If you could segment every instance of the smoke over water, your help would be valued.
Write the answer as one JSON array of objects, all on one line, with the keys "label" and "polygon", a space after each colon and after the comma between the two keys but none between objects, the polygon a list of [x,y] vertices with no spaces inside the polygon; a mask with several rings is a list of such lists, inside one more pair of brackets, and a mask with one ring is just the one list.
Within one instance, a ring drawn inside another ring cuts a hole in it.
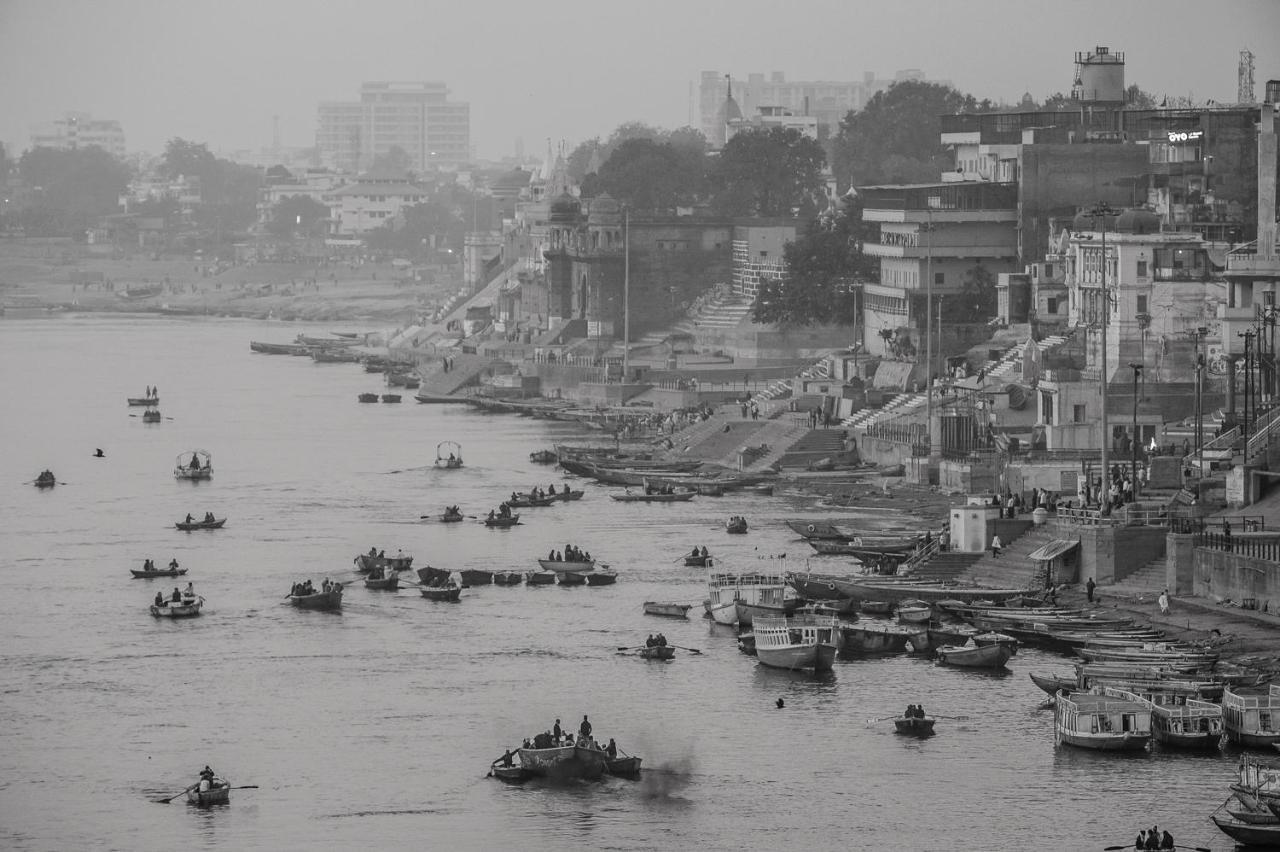
[{"label": "smoke over water", "polygon": [[693,762],[689,757],[664,762],[652,768],[646,767],[641,775],[640,790],[641,796],[646,800],[675,803],[688,803],[681,793],[690,784],[693,774]]}]

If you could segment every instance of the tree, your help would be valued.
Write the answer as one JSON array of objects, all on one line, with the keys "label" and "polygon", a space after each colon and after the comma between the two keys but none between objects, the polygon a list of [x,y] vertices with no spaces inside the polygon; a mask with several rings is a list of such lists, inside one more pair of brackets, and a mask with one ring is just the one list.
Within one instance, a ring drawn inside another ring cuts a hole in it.
[{"label": "tree", "polygon": [[822,171],[825,164],[825,154],[816,141],[805,136],[795,129],[776,127],[739,132],[726,144],[710,175],[713,205],[723,214],[733,216],[792,216],[801,205],[823,191]]},{"label": "tree", "polygon": [[682,203],[692,203],[704,180],[703,158],[687,148],[682,151],[669,143],[660,143],[644,138],[632,138],[621,143],[596,175],[588,175],[583,184],[583,194],[590,196],[606,192],[629,206],[640,209],[665,210]]},{"label": "tree", "polygon": [[280,237],[322,234],[324,225],[329,215],[329,207],[304,194],[282,197],[276,205],[271,220],[266,227],[269,232]]},{"label": "tree", "polygon": [[995,108],[989,99],[979,101],[948,86],[918,81],[900,81],[877,93],[861,111],[851,112],[841,121],[839,131],[832,144],[832,162],[840,190],[851,186],[894,182],[894,172],[928,176],[927,180],[938,180],[943,170],[951,168],[947,152],[940,142],[941,115],[968,112],[989,112]]},{"label": "tree", "polygon": [[874,226],[863,223],[861,206],[847,199],[839,213],[812,220],[799,238],[785,247],[784,252],[788,274],[784,280],[767,280],[761,283],[751,312],[755,322],[807,325],[817,322],[833,322],[841,324],[857,324],[860,320],[855,281],[874,279],[878,267],[876,261],[863,253],[863,244],[873,236]]},{"label": "tree", "polygon": [[997,307],[996,277],[980,263],[964,272],[958,305],[948,305],[947,312],[948,320],[956,322],[984,322],[996,315]]},{"label": "tree", "polygon": [[1154,109],[1159,105],[1154,94],[1144,91],[1137,84],[1133,84],[1126,88],[1124,94],[1126,107],[1137,109]]},{"label": "tree", "polygon": [[24,183],[32,188],[31,199],[21,217],[29,233],[53,235],[74,235],[83,233],[98,217],[116,211],[120,195],[125,191],[132,176],[131,170],[100,147],[92,146],[86,148],[67,150],[39,147],[26,151],[18,163],[18,173]]},{"label": "tree", "polygon": [[409,155],[402,147],[393,145],[385,153],[376,155],[371,163],[370,171],[398,173],[409,173],[413,164]]},{"label": "tree", "polygon": [[158,169],[161,177],[170,180],[174,180],[180,177],[197,177],[203,182],[216,180],[219,170],[217,158],[209,151],[206,144],[193,142],[176,137],[168,141]]}]

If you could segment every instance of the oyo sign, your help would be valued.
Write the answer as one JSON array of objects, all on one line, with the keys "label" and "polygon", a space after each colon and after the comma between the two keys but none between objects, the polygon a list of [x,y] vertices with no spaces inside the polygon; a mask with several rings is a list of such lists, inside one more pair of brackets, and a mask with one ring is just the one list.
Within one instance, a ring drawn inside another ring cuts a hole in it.
[{"label": "oyo sign", "polygon": [[1174,143],[1198,140],[1203,137],[1203,131],[1197,130],[1193,131],[1167,131],[1167,137],[1169,142]]}]

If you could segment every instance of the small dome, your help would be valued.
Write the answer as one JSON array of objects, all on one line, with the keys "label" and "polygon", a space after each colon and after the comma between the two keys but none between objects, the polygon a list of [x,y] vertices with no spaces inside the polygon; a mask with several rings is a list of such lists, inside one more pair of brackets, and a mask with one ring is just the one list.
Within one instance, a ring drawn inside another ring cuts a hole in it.
[{"label": "small dome", "polygon": [[551,222],[563,224],[576,222],[581,212],[581,206],[578,200],[567,192],[550,201],[549,218]]},{"label": "small dome", "polygon": [[1139,234],[1148,234],[1159,233],[1161,229],[1161,220],[1156,214],[1144,209],[1131,209],[1125,211],[1118,216],[1115,223],[1115,230],[1120,233]]},{"label": "small dome", "polygon": [[1079,213],[1074,217],[1071,230],[1079,232],[1102,231],[1116,231],[1116,222],[1119,215],[1117,211],[1102,215],[1094,215],[1087,210]]},{"label": "small dome", "polygon": [[621,223],[621,204],[605,192],[591,201],[588,213],[588,225],[617,225]]},{"label": "small dome", "polygon": [[718,112],[718,117],[721,123],[726,123],[733,121],[741,120],[743,117],[742,111],[734,98],[730,94],[720,108]]}]

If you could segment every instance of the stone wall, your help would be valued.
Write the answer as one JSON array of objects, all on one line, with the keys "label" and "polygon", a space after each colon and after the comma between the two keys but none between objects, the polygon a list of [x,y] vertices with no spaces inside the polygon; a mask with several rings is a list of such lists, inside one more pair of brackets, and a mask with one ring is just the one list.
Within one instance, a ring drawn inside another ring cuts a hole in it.
[{"label": "stone wall", "polygon": [[1227,599],[1239,602],[1254,602],[1259,610],[1275,612],[1280,605],[1280,564],[1208,548],[1195,548],[1192,592],[1197,596],[1212,600]]}]

